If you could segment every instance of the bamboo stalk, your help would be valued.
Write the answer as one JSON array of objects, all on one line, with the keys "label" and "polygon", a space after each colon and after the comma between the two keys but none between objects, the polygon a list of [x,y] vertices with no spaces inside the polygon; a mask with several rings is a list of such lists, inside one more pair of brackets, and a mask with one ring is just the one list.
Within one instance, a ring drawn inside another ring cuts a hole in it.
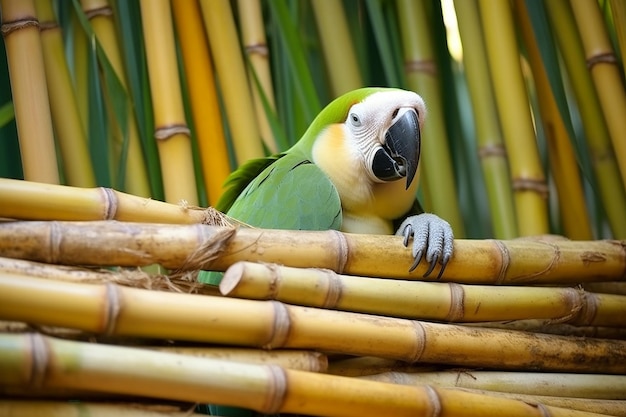
[{"label": "bamboo stalk", "polygon": [[187,294],[157,292],[118,286],[114,284],[98,285],[71,283],[2,273],[0,277],[0,319],[73,328],[114,336],[128,336],[182,340],[253,347],[309,349],[355,355],[380,357],[415,362],[502,369],[529,369],[569,372],[626,373],[626,342],[600,339],[579,339],[473,327],[432,323],[286,305],[275,301],[257,301]]},{"label": "bamboo stalk", "polygon": [[55,150],[52,122],[49,104],[41,38],[39,34],[39,23],[36,17],[35,6],[33,0],[1,0],[0,5],[2,12],[2,33],[6,50],[17,129],[24,176],[28,180],[59,184],[58,168]]},{"label": "bamboo stalk", "polygon": [[542,62],[538,45],[539,40],[535,37],[528,13],[527,6],[524,1],[517,0],[513,2],[514,12],[523,37],[538,96],[539,108],[547,142],[551,170],[556,186],[559,204],[559,210],[565,231],[565,235],[572,239],[589,240],[593,238],[590,221],[575,153],[572,145],[573,141],[569,136],[559,110],[549,82],[545,66]]},{"label": "bamboo stalk", "polygon": [[351,38],[342,4],[338,2],[326,1],[312,1],[311,5],[313,10],[319,34],[333,97],[337,97],[347,92],[364,86],[358,64],[356,55]]},{"label": "bamboo stalk", "polygon": [[615,26],[616,36],[617,34],[617,40],[622,61],[622,66],[626,60],[626,4],[625,4],[619,0],[610,0],[611,13],[613,18],[613,22]]},{"label": "bamboo stalk", "polygon": [[613,50],[612,45],[607,33],[599,6],[596,2],[589,0],[570,0],[571,7],[578,27],[585,52],[587,64],[597,91],[603,113],[609,132],[621,175],[623,185],[626,186],[626,140],[623,135],[626,130],[626,95],[619,66]]},{"label": "bamboo stalk", "polygon": [[182,101],[174,40],[173,26],[169,0],[140,0],[143,31],[145,42],[154,117],[154,136],[157,141],[166,202],[174,203],[185,201],[197,206],[198,201],[189,130],[186,123]]},{"label": "bamboo stalk", "polygon": [[365,356],[358,357],[350,357],[343,359],[334,359],[330,358],[327,373],[334,375],[353,377],[379,374],[392,371],[401,372],[430,372],[440,369],[432,366],[426,366],[418,364],[411,364],[401,361],[375,357]]},{"label": "bamboo stalk", "polygon": [[[238,0],[238,7],[242,43],[248,62],[248,78],[251,90],[257,122],[260,134],[264,144],[271,154],[280,152],[273,134],[267,111],[276,112],[272,79],[268,57],[269,53],[266,40],[261,4],[259,0]],[[269,109],[265,109],[263,103],[265,98]],[[254,79],[258,80],[258,87],[255,83]]]},{"label": "bamboo stalk", "polygon": [[359,378],[375,381],[406,385],[431,385],[437,387],[475,389],[519,394],[611,400],[626,400],[626,375],[582,374],[521,372],[503,372],[464,370],[451,370],[449,371],[408,373],[402,372],[388,372],[376,375],[364,376]]},{"label": "bamboo stalk", "polygon": [[626,193],[620,177],[620,172],[611,146],[609,134],[600,105],[599,100],[586,64],[585,56],[581,41],[568,0],[552,0],[544,3],[563,58],[580,113],[591,162],[598,188],[597,192],[602,202],[602,206],[607,216],[614,237],[621,238],[626,235],[626,223],[623,215],[626,210]]},{"label": "bamboo stalk", "polygon": [[201,18],[199,4],[194,1],[173,1],[172,8],[181,49],[187,83],[195,134],[197,140],[202,166],[202,172],[210,206],[215,206],[223,191],[223,184],[231,171],[221,113],[209,48],[206,38]]},{"label": "bamboo stalk", "polygon": [[510,156],[509,163],[513,183],[514,199],[517,213],[518,231],[522,236],[536,235],[545,233],[549,231],[546,200],[547,190],[546,182],[539,158],[528,98],[520,66],[512,14],[508,2],[492,2],[479,0],[480,12],[485,31],[485,42],[498,110],[507,151]]},{"label": "bamboo stalk", "polygon": [[420,165],[428,186],[430,200],[427,204],[432,207],[432,211],[448,221],[457,237],[463,237],[466,233],[460,212],[454,177],[454,172],[448,144],[448,136],[443,117],[444,113],[440,89],[437,77],[437,65],[434,59],[431,42],[431,35],[425,1],[404,0],[398,2],[398,14],[404,49],[404,66],[407,77],[407,85],[413,90],[419,92],[427,104],[429,111],[422,135],[424,140]]},{"label": "bamboo stalk", "polygon": [[[421,280],[428,265],[421,265],[409,274],[408,269],[413,262],[410,248],[404,247],[401,236],[351,234],[334,231],[287,231],[241,227],[237,229],[203,225],[169,225],[117,222],[0,222],[0,256],[71,265],[143,266],[157,263],[168,269],[182,270],[205,269],[223,271],[238,261],[277,263],[293,267],[314,267],[331,269],[343,274]],[[569,283],[619,281],[626,279],[626,245],[624,241],[512,240],[469,240],[457,239],[455,243],[455,252],[442,277],[445,281],[518,285],[534,283]]]},{"label": "bamboo stalk", "polygon": [[[3,336],[0,345],[0,363],[6,371],[0,377],[0,383],[25,386],[41,384],[51,387],[78,388],[197,402],[205,402],[249,408],[265,413],[300,413],[324,416],[371,416],[391,414],[397,416],[430,415],[446,409],[446,416],[471,416],[500,414],[505,409],[508,416],[543,416],[547,413],[552,416],[591,416],[595,414],[543,406],[535,406],[519,401],[427,386],[394,386],[377,382],[284,369],[276,366],[252,365],[200,358],[188,358],[184,361],[177,355],[113,346],[107,346],[59,340],[34,335],[30,336]],[[40,363],[40,367],[33,367],[33,363]]]},{"label": "bamboo stalk", "polygon": [[615,339],[626,340],[626,328],[585,326],[577,326],[559,323],[555,323],[550,320],[543,320],[531,319],[529,320],[501,321],[493,322],[483,322],[479,324],[467,323],[466,326],[477,326],[501,329],[525,331],[529,332],[580,337],[586,337],[608,339]]},{"label": "bamboo stalk", "polygon": [[41,28],[41,38],[52,119],[62,157],[62,165],[67,183],[72,186],[87,187],[92,187],[96,185],[95,178],[87,145],[87,140],[78,109],[78,105],[72,84],[66,60],[61,31],[56,20],[50,0],[37,0],[35,4]]},{"label": "bamboo stalk", "polygon": [[258,158],[264,156],[253,105],[246,75],[246,71],[241,52],[231,8],[228,0],[201,0],[200,3],[217,75],[237,161],[239,165],[250,159]]},{"label": "bamboo stalk", "polygon": [[239,262],[228,268],[220,284],[220,290],[223,295],[260,300],[277,300],[285,303],[397,317],[452,322],[477,322],[501,320],[538,319],[551,319],[557,322],[586,325],[623,327],[626,323],[626,296],[596,294],[570,288],[483,286],[450,283],[429,283],[417,281],[392,280],[341,275],[329,270],[292,268],[264,263]]},{"label": "bamboo stalk", "polygon": [[494,117],[497,113],[487,60],[481,24],[476,0],[455,0],[454,2],[460,35],[464,50],[463,61],[466,79],[473,110],[473,115],[476,127],[476,138],[478,145],[478,151],[488,194],[494,237],[500,239],[511,239],[518,236],[515,210],[507,157],[507,151],[504,145],[497,117]]},{"label": "bamboo stalk", "polygon": [[201,414],[192,413],[170,405],[109,404],[87,402],[51,401],[30,401],[0,400],[0,415],[7,416],[13,416],[44,415],[53,417],[60,416],[75,417],[104,417],[113,415],[121,417],[184,417],[201,416]]},{"label": "bamboo stalk", "polygon": [[[119,148],[117,154],[121,154],[124,143],[124,138],[127,138],[126,173],[124,180],[125,191],[131,194],[148,198],[151,194],[146,166],[143,155],[136,119],[131,105],[129,103],[128,107],[126,131],[123,131],[119,123],[115,126],[114,145]],[[112,16],[113,11],[107,0],[80,0],[82,7],[92,26],[96,37],[122,86],[128,92],[128,84],[126,78],[118,40]]]},{"label": "bamboo stalk", "polygon": [[199,223],[210,223],[226,218],[215,210],[206,210],[181,204],[172,204],[124,193],[106,187],[92,188],[80,188],[0,178],[0,213],[0,217],[17,219],[40,220],[113,220],[180,224]]}]

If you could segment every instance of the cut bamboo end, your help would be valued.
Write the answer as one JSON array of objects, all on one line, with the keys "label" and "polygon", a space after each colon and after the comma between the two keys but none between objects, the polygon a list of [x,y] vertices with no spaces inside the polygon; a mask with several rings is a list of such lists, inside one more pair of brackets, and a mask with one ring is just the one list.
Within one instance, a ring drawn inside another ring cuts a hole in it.
[{"label": "cut bamboo end", "polygon": [[467,285],[452,283],[430,283],[415,281],[393,280],[341,275],[329,270],[289,268],[277,265],[237,262],[226,271],[220,285],[222,295],[261,300],[273,299],[292,304],[415,319],[434,320],[449,322],[477,322],[501,320],[540,319],[550,319],[558,322],[588,325],[622,327],[626,309],[626,296],[588,293],[571,288],[517,287]]},{"label": "cut bamboo end", "polygon": [[[205,269],[223,271],[238,261],[275,263],[302,268],[324,268],[351,275],[421,280],[428,265],[422,264],[413,272],[407,271],[413,262],[410,248],[405,248],[399,236],[350,234],[336,231],[292,231],[250,228],[241,227],[237,229],[202,225],[172,225],[120,222],[6,222],[0,225],[0,256],[61,264],[80,265],[141,266],[157,263],[168,269],[181,270]],[[532,239],[502,240],[456,240],[454,252],[441,280],[476,284],[481,283],[519,285],[534,283],[569,283],[621,281],[626,279],[626,241],[574,241],[543,238]]]},{"label": "cut bamboo end", "polygon": [[376,356],[404,361],[502,369],[529,369],[570,372],[626,373],[626,341],[598,339],[579,339],[473,327],[432,323],[287,305],[274,301],[256,301],[197,295],[157,292],[117,286],[113,284],[100,285],[69,283],[0,273],[0,319],[80,329],[110,336],[128,336],[182,340],[273,349],[280,347],[333,352],[363,356]]}]

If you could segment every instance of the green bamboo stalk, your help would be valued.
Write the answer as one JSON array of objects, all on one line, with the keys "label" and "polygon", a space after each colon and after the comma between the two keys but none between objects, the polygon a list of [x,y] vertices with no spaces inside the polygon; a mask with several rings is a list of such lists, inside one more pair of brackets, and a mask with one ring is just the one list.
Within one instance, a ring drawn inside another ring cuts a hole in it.
[{"label": "green bamboo stalk", "polygon": [[509,161],[518,223],[518,232],[523,236],[544,234],[549,232],[546,198],[548,190],[539,158],[528,98],[520,65],[519,54],[514,29],[512,13],[508,2],[494,2],[479,0],[479,6],[481,17],[485,32],[485,42],[498,110],[507,151],[510,157]]},{"label": "green bamboo stalk", "polygon": [[474,120],[476,125],[476,137],[478,144],[478,151],[487,188],[493,228],[495,237],[499,239],[510,239],[518,236],[517,225],[506,150],[498,122],[497,113],[487,60],[478,7],[476,0],[455,0],[454,2],[463,49],[463,60],[467,83],[473,109]]},{"label": "green bamboo stalk", "polygon": [[432,211],[448,221],[451,225],[456,236],[461,237],[465,236],[464,225],[460,212],[454,179],[454,170],[450,156],[445,125],[443,119],[443,109],[438,81],[436,76],[437,70],[437,65],[434,60],[425,3],[420,1],[400,0],[398,4],[398,8],[403,41],[405,66],[408,86],[421,94],[427,105],[429,112],[423,135],[422,155],[421,162],[424,178],[428,185],[430,200]]}]

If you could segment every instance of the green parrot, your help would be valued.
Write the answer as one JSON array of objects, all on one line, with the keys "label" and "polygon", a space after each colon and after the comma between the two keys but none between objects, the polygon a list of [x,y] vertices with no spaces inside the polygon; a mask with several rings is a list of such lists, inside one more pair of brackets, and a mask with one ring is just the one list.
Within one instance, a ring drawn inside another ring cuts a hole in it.
[{"label": "green parrot", "polygon": [[[452,255],[453,247],[453,233],[449,223],[432,214],[423,213],[416,197],[421,140],[420,132],[426,118],[426,108],[423,100],[417,93],[393,88],[361,88],[347,93],[334,100],[321,111],[299,141],[287,151],[270,157],[252,160],[244,164],[227,179],[225,192],[216,207],[230,216],[249,225],[262,228],[301,230],[322,230],[335,229],[350,233],[393,234],[403,235],[405,247],[413,237],[412,252],[415,261],[408,269],[413,271],[424,257],[430,266],[423,277],[429,276],[439,262],[439,279]],[[217,284],[222,276],[203,271],[198,275],[201,282]]]},{"label": "green parrot", "polygon": [[[335,229],[350,233],[393,234],[403,235],[405,247],[413,239],[412,252],[414,260],[408,271],[414,270],[424,257],[430,266],[423,277],[429,276],[440,263],[439,279],[452,255],[453,247],[453,233],[449,223],[432,214],[423,213],[416,198],[422,129],[426,115],[425,103],[415,92],[389,88],[361,88],[347,93],[336,99],[321,111],[299,141],[287,151],[270,157],[252,160],[244,164],[227,179],[225,192],[217,205],[217,209],[248,225],[263,228],[299,230],[322,230]],[[232,417],[259,415],[250,410],[214,405],[199,406],[197,411]],[[221,280],[222,274],[208,271],[200,271],[199,281],[215,285]]]}]

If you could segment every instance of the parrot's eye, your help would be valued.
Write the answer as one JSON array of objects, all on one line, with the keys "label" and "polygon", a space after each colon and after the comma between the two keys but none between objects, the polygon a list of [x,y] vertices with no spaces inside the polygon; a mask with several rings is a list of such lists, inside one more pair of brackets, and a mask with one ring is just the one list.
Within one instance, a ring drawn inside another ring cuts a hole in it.
[{"label": "parrot's eye", "polygon": [[353,113],[350,116],[351,121],[354,126],[360,126],[361,124],[360,118],[359,118],[357,114]]},{"label": "parrot's eye", "polygon": [[399,109],[397,108],[393,111],[392,115],[392,119],[394,119],[398,114],[399,113]]}]

